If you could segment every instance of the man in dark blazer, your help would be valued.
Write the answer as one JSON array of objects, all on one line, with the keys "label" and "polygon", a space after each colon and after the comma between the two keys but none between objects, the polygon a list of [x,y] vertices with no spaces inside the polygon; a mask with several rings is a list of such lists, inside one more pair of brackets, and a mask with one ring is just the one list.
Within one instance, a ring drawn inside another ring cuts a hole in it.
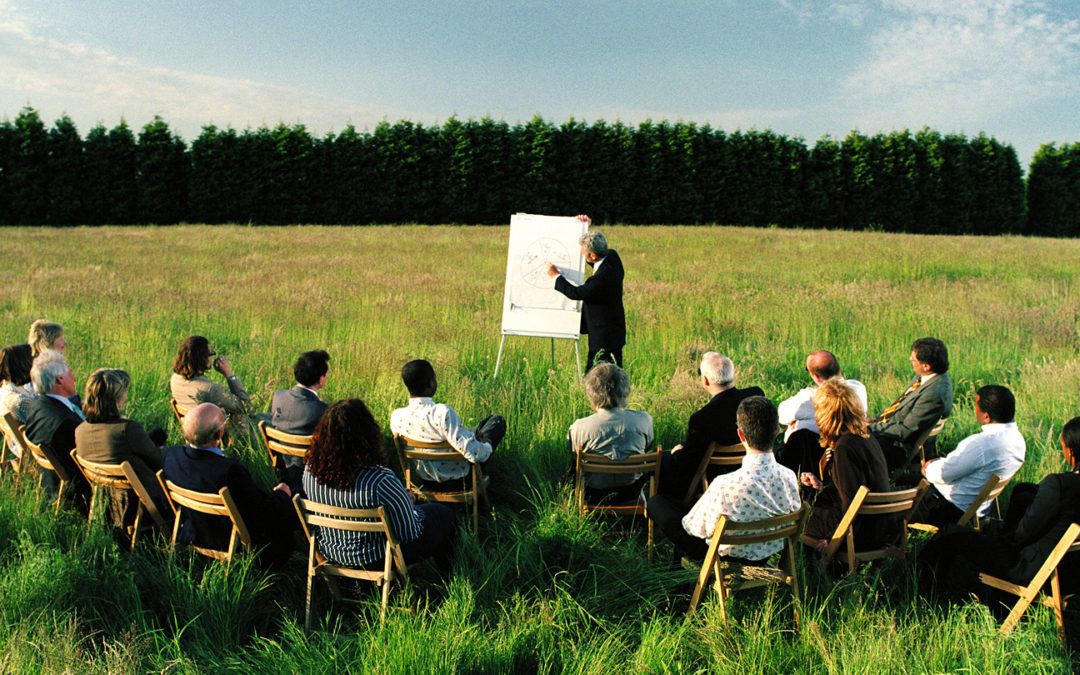
[{"label": "man in dark blazer", "polygon": [[941,340],[927,336],[914,341],[909,359],[915,373],[902,395],[877,417],[870,420],[869,430],[877,439],[888,462],[890,471],[902,465],[912,450],[921,433],[934,426],[939,419],[948,417],[951,412],[953,400],[953,389],[951,380],[947,373],[949,365],[947,348]]},{"label": "man in dark blazer", "polygon": [[[54,462],[62,466],[71,477],[76,508],[85,511],[88,507],[90,487],[70,456],[70,452],[75,446],[75,429],[85,420],[82,411],[69,400],[76,394],[75,379],[62,354],[52,350],[46,350],[35,358],[31,371],[31,379],[38,395],[29,403],[25,425],[25,433],[27,440],[51,452]],[[55,494],[59,487],[59,478],[55,472],[38,467],[43,479],[43,483],[48,493]]]},{"label": "man in dark blazer", "polygon": [[[214,493],[227,486],[260,554],[260,563],[271,565],[279,564],[287,560],[293,549],[292,533],[298,522],[291,503],[291,489],[286,483],[280,483],[269,493],[256,484],[247,469],[237,460],[226,457],[220,448],[220,441],[225,429],[226,417],[221,408],[211,403],[203,403],[191,409],[182,422],[186,445],[166,449],[162,464],[165,477],[180,487],[202,492]],[[232,525],[226,518],[199,513],[184,509],[178,541],[226,551]]]},{"label": "man in dark blazer", "polygon": [[[712,396],[708,403],[689,418],[687,434],[683,443],[675,446],[669,454],[664,455],[662,460],[660,493],[673,500],[683,500],[696,471],[709,447],[714,442],[722,446],[736,445],[740,442],[737,430],[736,415],[739,404],[747,397],[765,395],[759,387],[738,388],[734,386],[735,378],[733,362],[727,357],[715,352],[706,352],[703,356],[699,367],[700,385]],[[710,479],[716,475],[735,470],[738,465],[710,470],[707,475]]]},{"label": "man in dark blazer", "polygon": [[273,396],[271,406],[271,426],[282,432],[298,435],[311,435],[328,404],[320,400],[318,392],[324,387],[327,380],[329,367],[329,356],[326,351],[316,350],[302,353],[294,366],[294,374],[297,384],[291,389],[277,391]]},{"label": "man in dark blazer", "polygon": [[[580,286],[576,286],[563,277],[555,265],[548,263],[547,274],[555,279],[555,289],[570,299],[583,301],[580,332],[589,335],[589,349],[586,367],[591,368],[597,358],[623,366],[622,350],[626,340],[625,314],[622,302],[624,270],[617,252],[608,248],[605,237],[599,231],[588,231],[578,239],[586,262],[595,269],[594,274]],[[578,215],[577,219],[591,225],[591,219],[586,215]]]}]

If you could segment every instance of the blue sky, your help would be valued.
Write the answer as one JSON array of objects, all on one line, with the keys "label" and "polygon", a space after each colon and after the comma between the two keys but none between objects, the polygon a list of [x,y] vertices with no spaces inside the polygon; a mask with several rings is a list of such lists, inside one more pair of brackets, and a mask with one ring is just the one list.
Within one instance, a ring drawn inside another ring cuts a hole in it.
[{"label": "blue sky", "polygon": [[382,119],[442,123],[450,116],[525,121],[537,114],[557,124],[571,118],[636,124],[646,119],[708,123],[721,129],[769,129],[812,142],[826,134],[841,138],[854,128],[868,134],[929,126],[942,132],[987,133],[1015,147],[1024,166],[1041,143],[1080,141],[1080,0],[1058,2],[945,0],[722,0],[501,1],[375,0],[284,2],[269,0],[199,2],[35,0],[0,0],[0,116],[12,120],[24,105],[33,105],[49,125],[66,111],[84,134],[99,121],[111,128],[123,118],[138,129],[158,113],[189,143],[206,123],[236,128],[302,123],[318,136],[351,124],[369,130]]}]

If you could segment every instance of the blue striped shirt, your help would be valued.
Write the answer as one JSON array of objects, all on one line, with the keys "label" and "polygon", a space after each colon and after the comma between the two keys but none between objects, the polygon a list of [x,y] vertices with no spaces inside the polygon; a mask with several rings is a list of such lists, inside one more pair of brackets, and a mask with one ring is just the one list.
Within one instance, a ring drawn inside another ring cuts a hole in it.
[{"label": "blue striped shirt", "polygon": [[[305,465],[302,481],[308,499],[319,503],[337,507],[363,509],[386,507],[389,523],[400,543],[412,541],[419,537],[423,527],[422,512],[415,509],[408,493],[394,472],[385,466],[362,467],[350,489],[341,489],[325,486],[316,481]],[[330,561],[339,564],[359,567],[372,565],[383,560],[387,538],[379,533],[353,532],[327,528],[313,528],[317,550]]]}]

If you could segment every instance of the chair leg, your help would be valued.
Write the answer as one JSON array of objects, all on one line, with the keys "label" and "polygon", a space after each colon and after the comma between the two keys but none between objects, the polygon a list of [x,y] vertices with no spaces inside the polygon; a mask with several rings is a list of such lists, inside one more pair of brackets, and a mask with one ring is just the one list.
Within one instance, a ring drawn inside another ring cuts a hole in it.
[{"label": "chair leg", "polygon": [[715,577],[714,586],[718,592],[721,617],[725,625],[729,623],[726,605],[729,593],[724,582],[723,571],[720,567],[719,563],[714,561],[713,568],[713,573]]},{"label": "chair leg", "polygon": [[390,577],[384,577],[382,585],[382,595],[380,615],[380,623],[384,622],[388,604],[389,591],[390,587],[391,579]]},{"label": "chair leg", "polygon": [[141,502],[138,507],[132,530],[131,539],[131,549],[134,551],[144,511],[145,510]]},{"label": "chair leg", "polygon": [[94,517],[94,512],[99,492],[99,487],[96,483],[91,486],[91,498],[87,516],[88,528]]},{"label": "chair leg", "polygon": [[650,564],[653,562],[654,544],[654,521],[646,515],[647,523],[647,560]]},{"label": "chair leg", "polygon": [[479,536],[478,527],[478,515],[479,499],[478,495],[474,495],[472,501],[472,509],[473,531],[474,536],[477,537]]},{"label": "chair leg", "polygon": [[305,632],[310,632],[311,620],[312,590],[312,582],[313,580],[311,572],[307,574],[306,594],[305,607]]},{"label": "chair leg", "polygon": [[1058,629],[1059,637],[1063,645],[1067,644],[1064,627],[1063,606],[1063,601],[1061,593],[1059,576],[1056,567],[1050,579],[1052,592],[1051,597],[1051,604],[1053,608]]}]

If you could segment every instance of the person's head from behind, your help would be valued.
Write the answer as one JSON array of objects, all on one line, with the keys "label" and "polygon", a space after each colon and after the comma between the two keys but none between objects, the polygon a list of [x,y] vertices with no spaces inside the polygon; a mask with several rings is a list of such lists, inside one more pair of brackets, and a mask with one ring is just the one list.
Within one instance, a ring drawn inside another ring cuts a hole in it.
[{"label": "person's head from behind", "polygon": [[31,381],[31,370],[33,363],[33,356],[31,347],[27,344],[15,344],[4,347],[0,352],[0,381],[8,382],[16,386],[22,386]]},{"label": "person's head from behind", "polygon": [[838,360],[832,353],[824,350],[818,350],[808,355],[806,363],[806,369],[814,381],[819,384],[824,381],[837,376],[841,372]]},{"label": "person's head from behind", "polygon": [[225,430],[226,418],[223,410],[213,403],[202,403],[189,410],[184,417],[182,427],[185,442],[190,446],[196,448],[209,448],[218,447]]},{"label": "person's head from behind", "polygon": [[777,408],[770,400],[763,396],[752,396],[741,400],[736,412],[736,421],[740,436],[747,446],[759,452],[770,452],[779,429]]},{"label": "person's head from behind", "polygon": [[401,376],[404,383],[412,397],[428,397],[433,395],[437,388],[436,374],[430,363],[425,360],[419,359],[408,362],[402,367]]},{"label": "person's head from behind", "polygon": [[866,438],[869,434],[864,409],[854,390],[848,385],[836,379],[831,379],[819,384],[812,399],[822,447],[831,447],[842,434],[849,433]]},{"label": "person's head from behind", "polygon": [[1016,404],[1014,396],[1008,388],[1000,385],[986,385],[977,390],[975,405],[977,417],[980,411],[986,415],[991,423],[1009,423],[1014,421]]},{"label": "person's head from behind", "polygon": [[920,365],[927,367],[931,373],[939,374],[947,372],[949,365],[947,348],[941,340],[931,337],[925,337],[913,341],[911,360],[915,371],[920,373]]},{"label": "person's head from behind", "polygon": [[699,374],[703,379],[701,383],[704,388],[717,387],[725,388],[733,385],[735,377],[734,365],[730,358],[716,352],[711,351],[703,353],[699,368]]},{"label": "person's head from behind", "polygon": [[64,329],[61,324],[43,319],[39,319],[33,322],[30,328],[27,341],[31,348],[34,357],[49,349],[62,353],[67,345],[64,336]]},{"label": "person's head from behind", "polygon": [[173,364],[173,371],[186,379],[192,379],[204,373],[210,366],[211,350],[207,339],[202,336],[194,335],[184,339],[179,348]]},{"label": "person's head from behind", "polygon": [[335,402],[325,411],[315,429],[311,445],[304,458],[310,473],[320,484],[341,489],[352,487],[361,468],[366,467],[386,466],[388,462],[379,425],[362,400],[354,398]]},{"label": "person's head from behind", "polygon": [[66,398],[70,398],[76,394],[74,376],[61,353],[51,350],[47,350],[35,357],[31,370],[31,380],[38,395],[52,394]]},{"label": "person's head from behind", "polygon": [[121,411],[126,401],[127,394],[130,384],[130,375],[122,369],[111,369],[103,368],[97,370],[88,378],[85,389],[85,398],[83,404],[83,410],[87,421],[92,423],[105,421],[121,417]]},{"label": "person's head from behind", "polygon": [[330,356],[325,350],[314,350],[302,353],[294,366],[294,375],[297,382],[305,387],[314,389],[322,387],[325,383],[325,378],[328,374]]},{"label": "person's head from behind", "polygon": [[582,253],[588,262],[594,262],[605,257],[608,252],[608,245],[603,234],[598,231],[587,231],[578,238]]},{"label": "person's head from behind", "polygon": [[1080,417],[1075,417],[1064,424],[1060,437],[1060,441],[1065,459],[1072,468],[1077,468],[1077,462],[1080,457]]},{"label": "person's head from behind", "polygon": [[603,409],[608,410],[626,407],[631,389],[629,378],[623,369],[616,365],[606,362],[601,362],[589,371],[584,382],[586,394],[591,406],[596,410]]}]

